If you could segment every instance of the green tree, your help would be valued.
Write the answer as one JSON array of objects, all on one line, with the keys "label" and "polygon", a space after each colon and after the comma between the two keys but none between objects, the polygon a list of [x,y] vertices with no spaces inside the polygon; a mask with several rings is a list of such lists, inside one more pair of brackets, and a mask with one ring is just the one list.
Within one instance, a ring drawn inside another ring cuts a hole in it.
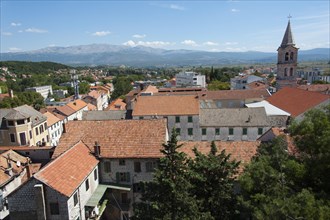
[{"label": "green tree", "polygon": [[118,76],[113,80],[114,90],[111,96],[111,99],[115,99],[123,95],[125,95],[133,89],[133,86],[131,84],[132,81],[129,78],[121,76],[122,77],[118,77]]},{"label": "green tree", "polygon": [[80,84],[79,82],[79,94],[87,94],[89,91],[90,87],[89,83],[85,82],[81,82]]},{"label": "green tree", "polygon": [[227,82],[223,82],[216,80],[212,81],[212,82],[208,84],[207,88],[209,88],[207,89],[211,91],[220,90],[230,90],[230,84]]},{"label": "green tree", "polygon": [[217,148],[214,142],[212,142],[210,152],[208,155],[204,155],[195,148],[194,150],[195,158],[194,160],[190,160],[189,166],[192,173],[190,181],[193,185],[192,194],[195,195],[199,203],[200,210],[205,213],[210,212],[213,219],[233,219],[238,212],[238,205],[237,198],[234,191],[235,180],[240,162],[236,162],[235,160],[231,160],[230,154],[226,154],[224,150],[217,154]]},{"label": "green tree", "polygon": [[304,178],[307,171],[305,165],[288,153],[287,144],[283,137],[275,138],[271,144],[262,144],[259,148],[256,155],[240,177],[239,180],[241,187],[241,194],[240,199],[242,207],[241,210],[246,216],[255,219],[328,219],[330,216],[329,202],[324,200],[318,200],[310,189],[306,187],[306,182]]},{"label": "green tree", "polygon": [[182,146],[177,144],[176,132],[174,128],[170,139],[163,147],[162,152],[164,156],[160,160],[159,167],[155,170],[153,181],[145,183],[145,191],[142,195],[142,201],[136,204],[134,210],[135,215],[133,219],[169,219],[173,220],[178,219],[207,219],[207,214],[198,213],[198,207],[195,198],[189,193],[192,187],[188,177],[189,174],[186,163],[187,159],[185,154],[177,150]]}]

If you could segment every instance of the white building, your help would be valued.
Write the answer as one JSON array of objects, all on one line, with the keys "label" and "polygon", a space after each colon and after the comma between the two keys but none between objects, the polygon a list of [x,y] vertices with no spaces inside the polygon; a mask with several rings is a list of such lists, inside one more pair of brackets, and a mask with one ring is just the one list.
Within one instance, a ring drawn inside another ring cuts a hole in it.
[{"label": "white building", "polygon": [[45,85],[47,86],[42,86],[34,87],[26,88],[25,91],[28,91],[40,93],[44,98],[45,100],[48,96],[48,94],[52,94],[51,95],[53,94],[52,86],[50,85]]},{"label": "white building", "polygon": [[191,86],[195,86],[206,87],[205,75],[202,75],[198,73],[194,72],[182,72],[177,74],[176,75],[176,86],[181,87]]},{"label": "white building", "polygon": [[59,142],[59,140],[62,134],[63,130],[63,125],[64,121],[57,117],[53,114],[49,112],[45,112],[43,115],[47,117],[48,130],[50,139],[50,145],[53,146],[57,146]]}]

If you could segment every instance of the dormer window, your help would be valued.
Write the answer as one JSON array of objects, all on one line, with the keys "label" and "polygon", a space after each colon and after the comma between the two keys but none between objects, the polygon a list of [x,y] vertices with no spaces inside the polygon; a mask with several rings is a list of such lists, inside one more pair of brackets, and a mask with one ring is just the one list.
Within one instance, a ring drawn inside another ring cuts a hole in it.
[{"label": "dormer window", "polygon": [[25,122],[24,119],[20,119],[22,120],[17,120],[17,125],[21,125],[26,123]]},{"label": "dormer window", "polygon": [[7,121],[7,125],[10,126],[14,126],[14,121]]}]

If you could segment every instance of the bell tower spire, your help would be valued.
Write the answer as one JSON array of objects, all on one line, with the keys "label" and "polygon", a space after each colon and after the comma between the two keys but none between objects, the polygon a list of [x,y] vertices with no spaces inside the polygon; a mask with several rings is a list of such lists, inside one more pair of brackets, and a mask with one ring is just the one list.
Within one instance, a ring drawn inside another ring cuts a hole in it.
[{"label": "bell tower spire", "polygon": [[295,44],[291,28],[291,24],[290,20],[292,15],[288,15],[288,22],[286,30],[280,46],[277,51],[278,51],[277,75],[277,79],[280,84],[280,80],[295,80],[297,77],[296,73],[297,65],[298,49],[300,49],[295,46]]}]

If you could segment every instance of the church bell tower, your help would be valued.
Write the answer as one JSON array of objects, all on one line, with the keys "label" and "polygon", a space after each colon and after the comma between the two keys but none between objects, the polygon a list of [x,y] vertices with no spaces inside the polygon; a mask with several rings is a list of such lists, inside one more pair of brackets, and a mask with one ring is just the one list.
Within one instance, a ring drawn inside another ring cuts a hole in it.
[{"label": "church bell tower", "polygon": [[289,19],[287,27],[281,44],[277,51],[278,51],[277,73],[277,79],[280,80],[294,80],[298,77],[296,72],[297,68],[297,63],[298,49],[300,49],[295,46],[293,35],[292,34],[290,20],[291,16],[289,16]]}]

